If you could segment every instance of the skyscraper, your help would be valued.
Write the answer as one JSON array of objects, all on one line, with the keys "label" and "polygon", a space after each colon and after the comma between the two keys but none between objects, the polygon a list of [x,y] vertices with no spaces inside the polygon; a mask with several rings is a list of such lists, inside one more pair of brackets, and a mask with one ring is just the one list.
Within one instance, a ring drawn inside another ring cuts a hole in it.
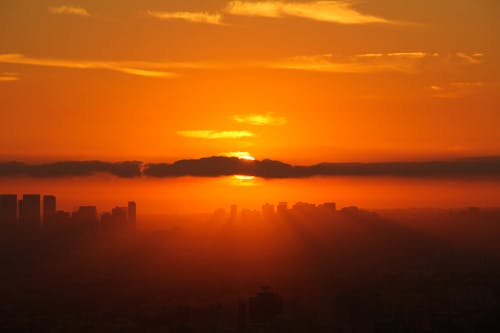
[{"label": "skyscraper", "polygon": [[128,221],[131,226],[135,226],[136,224],[136,204],[134,201],[130,201],[129,203],[128,201]]},{"label": "skyscraper", "polygon": [[41,215],[40,194],[32,194],[30,195],[23,195],[22,206],[22,217],[24,225],[32,227],[39,227],[41,222]]},{"label": "skyscraper", "polygon": [[11,225],[16,223],[17,217],[17,195],[13,194],[14,195],[4,194],[0,196],[0,225]]},{"label": "skyscraper", "polygon": [[80,206],[77,211],[73,212],[72,215],[72,219],[75,224],[81,226],[97,226],[98,224],[98,218],[97,207],[95,206]]},{"label": "skyscraper", "polygon": [[129,221],[128,213],[129,207],[116,207],[112,209],[112,214],[111,212],[113,224],[116,226],[126,226],[128,221]]},{"label": "skyscraper", "polygon": [[288,203],[286,202],[279,202],[278,206],[277,207],[277,213],[280,215],[285,215],[288,211]]},{"label": "skyscraper", "polygon": [[272,292],[271,288],[267,287],[263,287],[261,291],[255,296],[249,298],[249,319],[254,323],[266,323],[270,322],[277,316],[282,313],[283,309],[283,302],[282,298],[278,295]]},{"label": "skyscraper", "polygon": [[18,219],[20,223],[23,223],[24,219],[23,218],[23,200],[21,199],[19,200],[18,201]]},{"label": "skyscraper", "polygon": [[230,220],[232,221],[236,221],[238,212],[237,207],[238,206],[234,204],[230,206]]},{"label": "skyscraper", "polygon": [[50,222],[51,219],[55,216],[56,212],[56,197],[52,195],[45,195],[43,198],[43,211],[44,223]]},{"label": "skyscraper", "polygon": [[275,213],[275,209],[274,205],[267,203],[262,206],[262,216],[266,219],[270,219],[274,217]]},{"label": "skyscraper", "polygon": [[331,212],[336,212],[336,203],[332,202],[327,202],[323,204],[323,207],[330,211]]}]

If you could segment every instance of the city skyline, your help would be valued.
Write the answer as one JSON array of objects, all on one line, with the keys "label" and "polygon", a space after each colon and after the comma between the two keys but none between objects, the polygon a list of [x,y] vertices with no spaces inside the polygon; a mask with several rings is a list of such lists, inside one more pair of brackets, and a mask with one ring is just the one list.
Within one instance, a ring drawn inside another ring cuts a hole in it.
[{"label": "city skyline", "polygon": [[24,227],[35,230],[44,227],[48,228],[55,227],[68,227],[72,225],[87,225],[98,224],[101,226],[124,226],[128,225],[135,228],[137,220],[137,206],[135,201],[129,201],[126,207],[115,206],[110,212],[106,211],[99,211],[96,206],[91,206],[87,205],[76,208],[71,212],[65,211],[57,208],[57,197],[53,195],[49,194],[42,195],[38,194],[23,194],[17,201],[17,194],[0,194],[0,226],[3,228],[20,227]]}]

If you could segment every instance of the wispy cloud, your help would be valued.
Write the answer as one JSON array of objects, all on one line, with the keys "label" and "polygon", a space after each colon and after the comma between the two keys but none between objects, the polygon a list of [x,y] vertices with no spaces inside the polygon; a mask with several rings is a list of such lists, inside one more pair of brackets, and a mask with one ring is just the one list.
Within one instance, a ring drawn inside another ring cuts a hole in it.
[{"label": "wispy cloud", "polygon": [[279,126],[287,124],[287,117],[279,116],[272,112],[269,112],[265,114],[256,114],[238,115],[234,115],[233,118],[236,122],[259,126],[267,125],[274,126]]},{"label": "wispy cloud", "polygon": [[428,88],[432,91],[434,97],[441,98],[460,98],[468,95],[472,93],[478,89],[483,87],[486,83],[479,81],[469,82],[465,82],[452,82],[448,84],[444,85],[432,85]]},{"label": "wispy cloud", "polygon": [[18,74],[14,73],[0,73],[0,82],[3,81],[3,82],[10,81],[15,81],[19,80],[19,78]]},{"label": "wispy cloud", "polygon": [[177,134],[186,137],[202,139],[240,139],[253,137],[256,135],[249,131],[227,131],[205,130],[185,130],[183,131],[178,131]]},{"label": "wispy cloud", "polygon": [[[0,54],[0,63],[75,69],[84,69],[107,70],[138,76],[163,78],[168,77],[177,77],[182,71],[191,70],[227,70],[250,69],[274,69],[332,73],[372,73],[385,72],[416,73],[428,69],[438,70],[452,65],[463,66],[474,66],[484,62],[482,53],[469,53],[461,52],[454,54],[442,54],[416,51],[414,52],[371,53],[364,53],[345,56],[341,55],[325,54],[298,56],[282,59],[258,61],[254,60],[229,62],[207,61],[182,62],[168,61],[109,61],[83,60],[31,57],[16,53]],[[234,117],[235,121],[257,125],[277,125],[287,120],[270,113],[267,114],[239,115]]]},{"label": "wispy cloud", "polygon": [[412,52],[370,53],[364,53],[347,56],[338,56],[331,54],[310,55],[304,56],[298,56],[280,60],[267,65],[272,68],[281,69],[324,72],[339,73],[368,73],[387,72],[416,73],[423,70],[431,68],[438,69],[445,66],[454,65],[472,65],[481,64],[483,55],[478,53],[470,55],[462,53],[444,55],[434,52],[427,52],[416,51]]},{"label": "wispy cloud", "polygon": [[429,54],[425,52],[393,52],[391,53],[365,53],[357,54],[356,57],[359,58],[382,58],[386,57],[391,58],[401,58],[420,59],[424,58],[428,56],[439,56],[439,54],[435,53]]},{"label": "wispy cloud", "polygon": [[416,67],[420,60],[431,55],[418,52],[410,52],[412,53],[365,54],[361,54],[348,57],[337,57],[331,54],[304,56],[298,56],[282,60],[271,64],[271,68],[310,71],[348,73],[368,73],[392,71],[410,73],[416,72]]},{"label": "wispy cloud", "polygon": [[462,62],[466,64],[479,64],[483,63],[483,59],[484,55],[483,53],[475,53],[469,54],[462,52],[458,52],[457,51],[456,56]]},{"label": "wispy cloud", "polygon": [[345,1],[321,1],[299,2],[273,1],[230,1],[224,10],[231,15],[249,16],[273,18],[280,18],[290,16],[325,22],[331,22],[343,24],[396,23],[384,18],[372,15],[362,13],[353,8],[351,2]]},{"label": "wispy cloud", "polygon": [[89,61],[40,58],[27,57],[21,54],[0,54],[0,63],[5,63],[23,65],[29,65],[47,67],[55,67],[75,69],[97,69],[114,71],[133,75],[149,77],[168,77],[175,76],[176,74],[169,72],[147,68],[133,67],[130,63],[124,62]]},{"label": "wispy cloud", "polygon": [[181,20],[196,23],[200,23],[218,25],[222,25],[223,23],[222,21],[223,17],[221,14],[217,13],[212,14],[207,12],[193,12],[181,11],[177,12],[159,11],[153,11],[151,10],[147,12],[151,16],[159,19],[168,20]]},{"label": "wispy cloud", "polygon": [[86,16],[90,16],[89,12],[84,8],[75,6],[63,5],[59,6],[49,7],[49,12],[53,14],[57,14],[62,15],[60,14],[69,15]]}]

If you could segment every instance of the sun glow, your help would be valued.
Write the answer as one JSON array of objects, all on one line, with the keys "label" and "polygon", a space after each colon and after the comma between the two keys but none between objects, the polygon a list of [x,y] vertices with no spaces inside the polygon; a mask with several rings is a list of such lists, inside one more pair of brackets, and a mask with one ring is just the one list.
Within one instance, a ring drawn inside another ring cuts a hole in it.
[{"label": "sun glow", "polygon": [[245,181],[251,181],[255,179],[255,176],[241,175],[235,175],[234,178],[238,180]]},{"label": "sun glow", "polygon": [[257,185],[257,179],[255,176],[247,175],[233,175],[230,179],[230,184],[234,186],[245,186],[243,187],[253,186]]},{"label": "sun glow", "polygon": [[247,152],[243,152],[239,151],[237,152],[231,152],[223,153],[222,156],[231,157],[236,157],[243,160],[254,161],[256,159]]}]

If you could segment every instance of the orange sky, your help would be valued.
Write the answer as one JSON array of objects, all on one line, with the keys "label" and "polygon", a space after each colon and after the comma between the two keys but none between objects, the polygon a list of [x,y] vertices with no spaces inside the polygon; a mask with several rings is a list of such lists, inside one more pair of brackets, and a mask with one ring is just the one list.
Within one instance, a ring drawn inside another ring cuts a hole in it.
[{"label": "orange sky", "polygon": [[[309,1],[270,2],[240,1],[97,1],[5,1],[0,6],[0,140],[4,157],[28,160],[81,159],[92,158],[109,159],[174,160],[179,158],[208,156],[230,151],[247,151],[259,158],[274,158],[294,163],[326,161],[418,159],[432,157],[500,154],[498,75],[499,68],[498,23],[499,4],[488,0],[404,1],[323,2]],[[216,138],[202,138],[214,133]]]},{"label": "orange sky", "polygon": [[[270,158],[296,164],[347,161],[423,160],[500,154],[500,101],[498,76],[500,68],[499,22],[500,3],[492,0],[386,0],[344,1],[118,0],[45,1],[41,0],[2,0],[0,7],[0,160],[45,161],[99,159],[108,161],[135,160],[154,162],[245,152],[259,159]],[[23,183],[16,180],[3,183],[1,190],[24,192]],[[480,196],[488,205],[499,192],[496,185]],[[327,189],[318,190],[317,200],[328,199]],[[44,192],[38,181],[30,183],[29,189]],[[153,193],[160,194],[166,181],[158,181]],[[359,199],[368,205],[381,206],[383,202]],[[268,190],[278,198],[290,191]],[[299,198],[304,187],[298,186],[293,197]],[[250,195],[243,195],[242,200],[254,205]],[[224,185],[217,192],[232,188]],[[411,200],[421,196],[417,190]],[[88,185],[87,192],[97,191]]]}]

